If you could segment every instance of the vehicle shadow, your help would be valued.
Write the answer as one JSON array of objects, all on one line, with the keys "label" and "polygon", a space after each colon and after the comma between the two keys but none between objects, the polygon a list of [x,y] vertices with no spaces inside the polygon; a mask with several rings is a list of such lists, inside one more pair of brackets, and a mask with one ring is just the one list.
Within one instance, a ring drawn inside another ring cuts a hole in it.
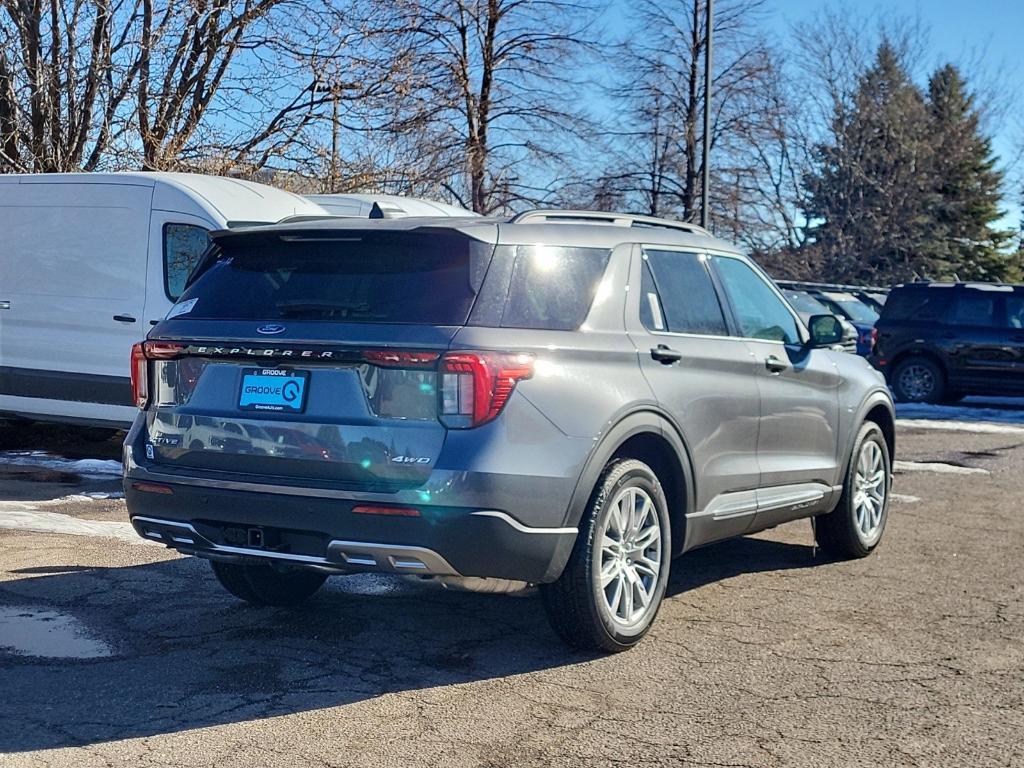
[{"label": "vehicle shadow", "polygon": [[[110,656],[87,659],[43,658],[0,653],[0,753],[78,746],[253,720],[347,704],[387,694],[516,675],[582,663],[596,657],[568,650],[548,627],[539,596],[517,597],[461,593],[396,578],[367,575],[334,579],[302,608],[291,610],[252,607],[239,603],[222,591],[203,561],[188,558],[117,568],[40,566],[11,571],[12,580],[0,582],[0,608],[66,614],[81,622],[90,636],[109,645]],[[827,561],[810,556],[810,548],[760,539],[740,539],[703,548],[676,561],[669,589],[670,596],[741,573],[808,567]]]}]

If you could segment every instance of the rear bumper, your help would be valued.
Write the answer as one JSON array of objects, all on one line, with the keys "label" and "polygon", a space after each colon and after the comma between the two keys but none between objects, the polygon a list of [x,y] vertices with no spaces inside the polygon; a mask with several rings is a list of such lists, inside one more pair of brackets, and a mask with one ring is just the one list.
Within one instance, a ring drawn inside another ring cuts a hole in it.
[{"label": "rear bumper", "polygon": [[131,522],[139,535],[185,553],[210,559],[271,561],[336,573],[371,572],[489,577],[544,583],[558,578],[576,539],[576,528],[529,528],[504,511],[431,506],[418,507],[421,517],[395,517],[353,513],[357,500],[311,498],[160,483],[161,493],[135,487],[139,480],[129,477],[124,485]]}]

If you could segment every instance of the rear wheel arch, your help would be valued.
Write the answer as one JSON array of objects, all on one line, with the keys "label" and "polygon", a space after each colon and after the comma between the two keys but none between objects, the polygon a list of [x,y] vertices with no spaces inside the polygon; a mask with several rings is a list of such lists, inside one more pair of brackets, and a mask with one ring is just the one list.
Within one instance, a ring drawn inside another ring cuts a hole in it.
[{"label": "rear wheel arch", "polygon": [[674,554],[679,552],[685,539],[685,514],[692,506],[694,495],[694,481],[689,451],[682,436],[666,416],[655,410],[634,411],[618,421],[615,426],[608,430],[592,452],[579,479],[567,513],[566,525],[577,526],[606,466],[614,459],[632,458],[647,464],[655,473],[662,484],[668,503]]}]

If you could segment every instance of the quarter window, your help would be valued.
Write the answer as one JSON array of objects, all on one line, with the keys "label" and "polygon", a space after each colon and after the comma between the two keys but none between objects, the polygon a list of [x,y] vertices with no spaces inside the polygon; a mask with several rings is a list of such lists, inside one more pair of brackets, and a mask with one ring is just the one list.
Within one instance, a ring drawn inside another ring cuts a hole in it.
[{"label": "quarter window", "polygon": [[801,337],[796,319],[781,298],[760,275],[740,259],[715,256],[713,260],[740,326],[741,331],[745,337],[789,343],[799,343]]},{"label": "quarter window", "polygon": [[512,328],[559,330],[574,330],[583,323],[598,293],[610,256],[610,251],[605,249],[562,247],[539,245],[515,246],[516,254],[506,301],[500,323],[501,327]]},{"label": "quarter window", "polygon": [[644,256],[644,271],[641,289],[641,320],[649,330],[708,335],[728,335],[725,317],[710,275],[707,269],[705,256],[672,251],[645,251]]},{"label": "quarter window", "polygon": [[163,227],[163,248],[165,287],[167,297],[176,302],[184,291],[187,278],[209,245],[210,239],[206,228],[189,224],[169,223]]}]

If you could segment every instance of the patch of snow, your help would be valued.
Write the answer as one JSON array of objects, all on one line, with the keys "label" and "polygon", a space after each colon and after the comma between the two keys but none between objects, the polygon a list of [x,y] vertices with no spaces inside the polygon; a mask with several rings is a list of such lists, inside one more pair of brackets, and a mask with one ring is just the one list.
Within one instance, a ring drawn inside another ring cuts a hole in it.
[{"label": "patch of snow", "polygon": [[920,497],[910,495],[891,493],[889,498],[893,501],[899,503],[916,503],[921,501]]},{"label": "patch of snow", "polygon": [[938,462],[928,462],[900,461],[898,460],[893,463],[893,469],[898,472],[914,472],[916,471],[949,474],[966,475],[990,475],[989,470],[975,467],[967,467]]},{"label": "patch of snow", "polygon": [[120,477],[122,473],[122,466],[120,462],[113,460],[87,459],[74,460],[56,456],[44,451],[5,451],[0,453],[0,464],[5,464],[13,466],[29,466],[76,474],[88,479],[97,480],[105,480]]},{"label": "patch of snow", "polygon": [[1024,398],[1007,398],[969,397],[954,405],[938,405],[919,403],[900,403],[895,407],[898,419],[931,420],[939,420],[951,422],[991,422],[1007,424],[1024,424]]},{"label": "patch of snow", "polygon": [[87,502],[101,500],[116,500],[123,499],[126,495],[122,492],[109,492],[91,491],[71,495],[59,498],[46,503],[54,504],[55,503],[61,504],[71,502]]},{"label": "patch of snow", "polygon": [[157,542],[144,540],[135,532],[130,523],[118,521],[102,521],[83,519],[59,513],[39,510],[36,505],[24,502],[0,501],[0,529],[14,530],[82,536],[114,538],[132,544],[162,546]]},{"label": "patch of snow", "polygon": [[944,431],[965,432],[979,434],[1007,434],[1024,435],[1024,426],[1020,427],[1003,424],[987,422],[954,421],[944,420],[932,420],[921,418],[910,419],[904,418],[897,418],[896,423],[898,428],[918,429]]}]

